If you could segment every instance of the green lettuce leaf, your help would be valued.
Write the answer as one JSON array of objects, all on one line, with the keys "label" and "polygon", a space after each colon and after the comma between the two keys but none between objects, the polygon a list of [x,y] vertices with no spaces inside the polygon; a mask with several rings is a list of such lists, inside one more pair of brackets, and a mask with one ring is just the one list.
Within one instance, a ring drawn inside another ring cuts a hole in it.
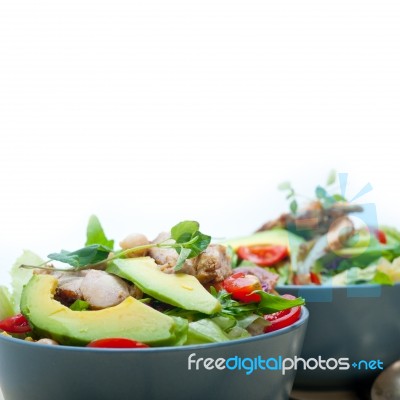
[{"label": "green lettuce leaf", "polygon": [[375,275],[372,281],[372,283],[375,283],[385,285],[389,285],[393,286],[394,285],[394,281],[393,280],[390,276],[385,273],[381,271],[377,270]]},{"label": "green lettuce leaf", "polygon": [[2,320],[15,314],[15,312],[11,298],[10,292],[6,286],[0,286],[0,320]]},{"label": "green lettuce leaf", "polygon": [[114,246],[114,241],[107,238],[105,234],[101,224],[97,216],[93,215],[89,218],[86,235],[87,239],[85,245],[85,246],[89,246],[95,244],[102,245],[112,250]]},{"label": "green lettuce leaf", "polygon": [[15,262],[10,272],[11,276],[11,286],[12,290],[11,301],[16,314],[21,310],[19,308],[21,295],[23,287],[30,279],[34,271],[31,269],[20,268],[20,265],[41,265],[44,261],[36,254],[28,250],[24,250],[22,254]]}]

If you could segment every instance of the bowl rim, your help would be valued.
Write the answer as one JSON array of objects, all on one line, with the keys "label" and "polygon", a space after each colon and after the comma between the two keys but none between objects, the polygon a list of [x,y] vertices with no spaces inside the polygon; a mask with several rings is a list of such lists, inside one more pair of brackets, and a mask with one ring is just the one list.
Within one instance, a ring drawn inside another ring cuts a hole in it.
[{"label": "bowl rim", "polygon": [[38,348],[51,349],[55,351],[72,351],[83,352],[106,353],[156,353],[160,352],[165,353],[179,351],[179,352],[190,351],[199,351],[203,349],[209,349],[233,346],[243,344],[261,341],[289,333],[300,328],[300,327],[308,322],[309,312],[305,306],[301,306],[301,314],[299,320],[287,327],[271,332],[246,338],[215,343],[174,346],[156,347],[152,347],[139,349],[109,348],[94,348],[82,346],[52,345],[32,342],[0,334],[0,342],[4,340],[7,343],[19,344],[23,346],[34,347]]}]

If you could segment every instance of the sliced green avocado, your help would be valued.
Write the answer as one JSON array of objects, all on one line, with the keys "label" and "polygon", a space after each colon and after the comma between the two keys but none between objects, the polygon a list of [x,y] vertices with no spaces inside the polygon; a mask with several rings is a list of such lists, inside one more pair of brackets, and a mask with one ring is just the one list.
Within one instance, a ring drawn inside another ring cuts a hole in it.
[{"label": "sliced green avocado", "polygon": [[115,306],[96,311],[73,311],[53,298],[58,282],[54,276],[48,275],[34,275],[23,289],[20,306],[22,314],[27,318],[35,333],[42,336],[54,339],[61,344],[70,345],[85,345],[95,339],[121,337],[136,340],[152,346],[173,345],[183,342],[181,336],[186,336],[182,321],[178,321],[153,309],[132,297],[128,297],[121,303]]},{"label": "sliced green avocado", "polygon": [[218,300],[209,293],[194,276],[182,273],[171,274],[163,273],[151,257],[138,257],[127,259],[116,259],[107,267],[107,272],[117,275],[132,282],[136,285],[145,293],[163,302],[188,310],[198,311],[207,314],[213,314],[221,310],[221,305]]},{"label": "sliced green avocado", "polygon": [[255,233],[249,236],[245,236],[243,237],[230,239],[222,243],[222,244],[231,246],[235,251],[241,246],[245,246],[266,245],[270,244],[273,245],[278,245],[287,246],[287,247],[291,253],[293,248],[297,248],[300,244],[304,243],[304,239],[286,230],[282,229],[274,229],[272,230],[264,231]]}]

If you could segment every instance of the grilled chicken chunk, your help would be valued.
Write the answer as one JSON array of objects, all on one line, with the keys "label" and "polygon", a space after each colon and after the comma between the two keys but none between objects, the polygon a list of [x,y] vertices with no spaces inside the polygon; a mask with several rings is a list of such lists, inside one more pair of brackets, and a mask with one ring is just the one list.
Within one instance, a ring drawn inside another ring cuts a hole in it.
[{"label": "grilled chicken chunk", "polygon": [[[134,247],[146,245],[150,243],[150,242],[145,235],[137,233],[132,233],[126,237],[119,243],[122,250],[126,250]],[[143,249],[142,250],[138,250],[127,255],[129,257],[137,257],[146,256],[149,250]]]},{"label": "grilled chicken chunk", "polygon": [[55,299],[68,306],[78,299],[87,301],[92,309],[101,309],[114,306],[120,303],[132,293],[131,287],[121,278],[111,275],[104,271],[90,269],[78,272],[56,272],[52,273],[58,278],[58,285],[55,296]]},{"label": "grilled chicken chunk", "polygon": [[334,204],[328,208],[324,208],[319,200],[309,204],[296,215],[289,213],[282,214],[280,217],[275,220],[270,221],[261,226],[257,231],[258,232],[268,230],[275,228],[284,228],[303,237],[308,240],[315,238],[328,232],[334,222],[352,213],[364,211],[363,210],[362,206],[350,204],[345,202],[339,202]]},{"label": "grilled chicken chunk", "polygon": [[[212,244],[198,256],[187,260],[180,272],[186,273],[194,276],[203,284],[207,284],[213,282],[220,282],[232,274],[231,263],[231,259],[226,250],[226,247],[218,244]],[[149,251],[149,255],[155,259],[156,263],[160,265],[162,270],[167,273],[174,273],[174,268],[178,258],[177,252],[173,249],[155,248],[151,248]],[[154,243],[159,243],[169,238],[171,236],[167,233],[161,233],[154,241]]]},{"label": "grilled chicken chunk", "polygon": [[120,278],[109,274],[103,271],[95,270],[88,270],[88,271],[81,284],[80,289],[82,293],[83,300],[87,301],[90,305],[92,309],[101,309],[117,305],[129,296],[129,285]]}]

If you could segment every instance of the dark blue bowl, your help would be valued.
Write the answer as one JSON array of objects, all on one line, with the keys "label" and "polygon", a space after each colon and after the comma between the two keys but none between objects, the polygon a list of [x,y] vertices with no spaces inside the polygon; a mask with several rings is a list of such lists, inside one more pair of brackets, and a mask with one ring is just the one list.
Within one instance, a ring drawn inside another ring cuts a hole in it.
[{"label": "dark blue bowl", "polygon": [[[380,367],[385,367],[400,358],[400,283],[393,286],[370,285],[366,284],[340,287],[302,286],[282,286],[277,288],[280,294],[288,293],[305,298],[310,314],[307,332],[302,352],[302,358],[307,359],[322,357],[323,360],[348,358],[349,369],[323,369],[319,367],[313,370],[298,368],[294,386],[298,388],[352,388],[370,384],[381,371]],[[330,360],[330,366],[334,366],[334,361]]]},{"label": "dark blue bowl", "polygon": [[[228,399],[279,400],[288,399],[295,376],[295,369],[289,370],[283,374],[281,370],[255,370],[250,374],[250,366],[258,356],[265,360],[270,358],[270,367],[274,367],[271,361],[299,356],[305,334],[308,318],[308,310],[303,307],[301,318],[298,322],[286,328],[260,336],[217,344],[141,349],[101,349],[37,344],[0,335],[0,383],[5,400],[90,400],[147,400]],[[234,357],[241,357],[243,361],[242,369],[217,369],[213,363],[214,369],[206,369],[211,366],[209,360],[204,364],[204,359],[232,358],[228,365],[233,368],[238,359]],[[194,361],[189,371],[189,356]],[[198,361],[199,368],[195,370]]]}]

